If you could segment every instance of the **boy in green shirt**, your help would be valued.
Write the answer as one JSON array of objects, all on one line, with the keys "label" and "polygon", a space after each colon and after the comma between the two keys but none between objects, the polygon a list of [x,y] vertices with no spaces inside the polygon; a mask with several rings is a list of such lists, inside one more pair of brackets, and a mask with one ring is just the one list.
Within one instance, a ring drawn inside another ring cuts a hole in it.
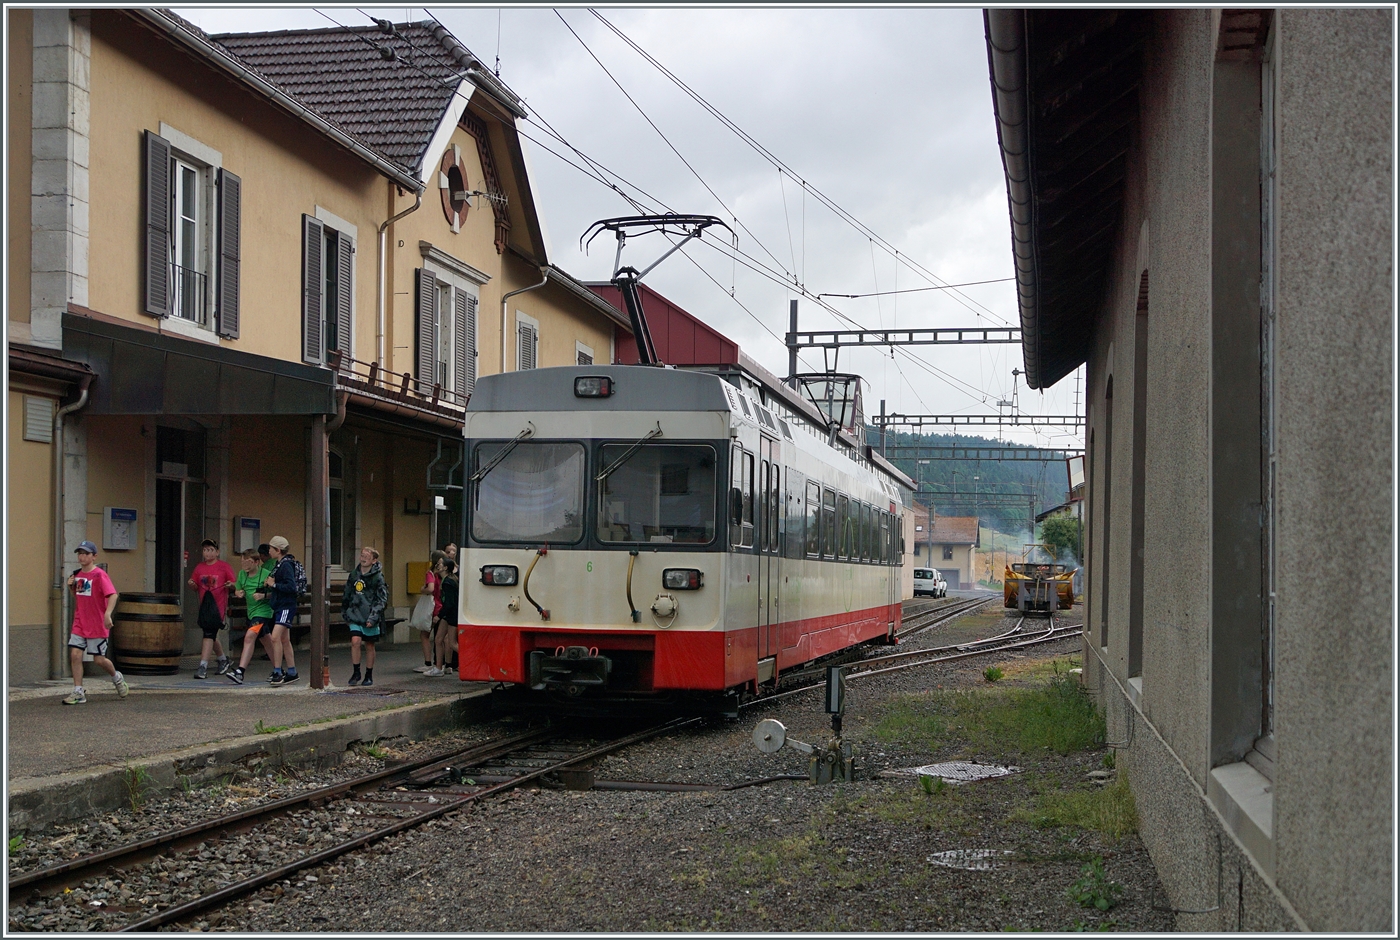
[{"label": "boy in green shirt", "polygon": [[273,613],[263,583],[270,573],[264,565],[258,551],[249,549],[241,554],[242,569],[238,574],[235,584],[235,595],[245,600],[247,607],[247,630],[244,636],[239,666],[227,673],[229,679],[236,684],[244,684],[245,671],[256,648],[255,638],[260,639],[272,660],[272,634]]}]

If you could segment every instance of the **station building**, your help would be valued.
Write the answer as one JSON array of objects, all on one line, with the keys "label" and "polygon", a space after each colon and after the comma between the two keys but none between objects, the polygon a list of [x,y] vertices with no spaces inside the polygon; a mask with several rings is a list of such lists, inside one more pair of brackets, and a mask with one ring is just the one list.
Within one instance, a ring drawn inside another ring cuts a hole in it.
[{"label": "station building", "polygon": [[184,583],[206,537],[217,539],[225,555],[284,535],[311,577],[313,618],[356,562],[358,545],[379,548],[396,616],[404,616],[420,585],[408,568],[457,536],[463,411],[478,374],[611,359],[626,318],[551,262],[515,123],[526,115],[520,100],[436,22],[211,37],[167,10],[41,8],[8,11],[8,287],[9,425],[6,668],[11,683],[60,676],[70,610],[62,585],[78,541],[92,539],[119,590],[178,594],[184,606],[187,652],[198,649],[195,603]]},{"label": "station building", "polygon": [[1393,9],[1287,8],[1273,10],[988,10],[985,35],[1008,192],[1028,382],[1045,389],[1087,362],[1087,565],[1084,682],[1106,711],[1108,740],[1135,796],[1141,831],[1182,930],[1394,931],[1393,532]]}]

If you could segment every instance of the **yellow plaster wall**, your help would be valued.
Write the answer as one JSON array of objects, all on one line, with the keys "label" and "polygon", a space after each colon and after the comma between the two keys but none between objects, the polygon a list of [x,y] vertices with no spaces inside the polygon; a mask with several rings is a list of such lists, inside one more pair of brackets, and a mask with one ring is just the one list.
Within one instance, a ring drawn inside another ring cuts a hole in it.
[{"label": "yellow plaster wall", "polygon": [[8,9],[6,13],[8,20],[8,56],[7,185],[9,229],[8,260],[8,319],[28,322],[30,318],[31,208],[32,99],[33,18],[31,9]]},{"label": "yellow plaster wall", "polygon": [[[146,583],[146,560],[145,541],[148,535],[145,488],[147,441],[143,433],[143,419],[139,416],[82,415],[87,439],[87,537],[99,547],[98,561],[104,563],[118,591],[144,591]],[[108,506],[138,509],[135,548],[125,551],[109,551],[102,548],[102,510]],[[154,434],[154,428],[148,425],[148,434]]]},{"label": "yellow plaster wall", "polygon": [[[6,473],[8,508],[6,567],[6,587],[9,625],[47,623],[49,619],[49,594],[52,578],[52,445],[23,440],[23,392],[10,391],[8,405],[9,434]],[[48,654],[46,645],[42,651],[46,669]]]},{"label": "yellow plaster wall", "polygon": [[[414,602],[409,597],[410,590],[415,593],[421,585],[408,586],[405,582],[405,563],[409,561],[426,561],[430,553],[432,497],[426,487],[426,467],[434,452],[432,444],[418,440],[398,440],[395,445],[394,455],[393,497],[390,507],[394,531],[394,552],[388,563],[392,565],[390,606],[406,606]],[[421,501],[423,515],[405,515],[404,510],[405,498]]]},{"label": "yellow plaster wall", "polygon": [[309,423],[299,418],[252,416],[235,416],[230,433],[229,518],[241,516],[257,517],[261,522],[260,536],[263,543],[279,534],[288,540],[291,553],[304,560],[307,554],[305,542],[306,520],[307,438]]},{"label": "yellow plaster wall", "polygon": [[143,313],[142,262],[144,211],[142,203],[143,130],[159,131],[162,120],[221,153],[224,167],[242,179],[241,337],[224,343],[247,352],[300,362],[301,214],[314,215],[317,204],[358,227],[355,292],[357,358],[373,359],[375,292],[375,233],[383,200],[383,177],[306,126],[163,44],[159,56],[149,52],[161,40],[115,11],[93,11],[91,148],[96,158],[91,169],[90,306],[95,310],[148,325],[157,322]]}]

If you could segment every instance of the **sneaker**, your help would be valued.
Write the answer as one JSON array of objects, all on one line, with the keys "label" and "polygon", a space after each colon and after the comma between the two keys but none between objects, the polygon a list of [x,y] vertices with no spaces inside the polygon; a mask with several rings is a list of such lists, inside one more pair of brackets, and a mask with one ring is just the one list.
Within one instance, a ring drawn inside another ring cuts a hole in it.
[{"label": "sneaker", "polygon": [[284,673],[284,684],[294,682],[299,679],[299,675],[296,670],[289,670]]},{"label": "sneaker", "polygon": [[357,686],[361,684],[361,673],[357,670],[352,674],[347,683],[348,686]]},{"label": "sneaker", "polygon": [[194,674],[194,678],[202,680],[207,678],[207,663],[200,663],[197,668]]},{"label": "sneaker", "polygon": [[361,684],[363,688],[373,686],[373,679],[369,677],[366,677]]},{"label": "sneaker", "polygon": [[236,684],[244,684],[244,669],[236,667],[235,668],[226,673],[227,678]]},{"label": "sneaker", "polygon": [[283,683],[284,678],[284,674],[282,670],[279,669],[272,672],[267,681],[271,684],[275,685]]},{"label": "sneaker", "polygon": [[431,664],[425,664],[421,666],[414,667],[413,671],[422,674],[426,674],[434,668]]},{"label": "sneaker", "polygon": [[63,704],[70,705],[84,704],[87,702],[85,690],[78,688],[68,697],[63,700]]},{"label": "sneaker", "polygon": [[424,671],[423,675],[427,677],[440,677],[444,675],[443,670],[439,667],[433,666]]},{"label": "sneaker", "polygon": [[130,689],[124,675],[123,677],[114,681],[114,686],[120,698],[124,698],[128,696]]},{"label": "sneaker", "polygon": [[229,658],[225,657],[218,661],[216,673],[220,675],[226,675],[233,667]]}]

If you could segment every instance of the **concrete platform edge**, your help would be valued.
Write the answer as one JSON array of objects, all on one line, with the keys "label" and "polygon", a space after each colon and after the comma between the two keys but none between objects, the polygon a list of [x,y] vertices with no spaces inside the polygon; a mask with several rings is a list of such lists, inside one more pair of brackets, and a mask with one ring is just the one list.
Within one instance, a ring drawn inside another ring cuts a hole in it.
[{"label": "concrete platform edge", "polygon": [[132,760],[121,766],[106,766],[48,776],[9,780],[7,814],[11,834],[129,806],[131,795],[128,774],[144,774],[142,794],[150,798],[183,786],[201,786],[239,772],[257,774],[285,767],[332,767],[339,763],[347,749],[357,742],[369,742],[379,738],[408,737],[413,739],[478,720],[489,712],[489,689],[480,689],[449,700],[419,703],[388,711],[375,712],[279,732],[218,741]]}]

